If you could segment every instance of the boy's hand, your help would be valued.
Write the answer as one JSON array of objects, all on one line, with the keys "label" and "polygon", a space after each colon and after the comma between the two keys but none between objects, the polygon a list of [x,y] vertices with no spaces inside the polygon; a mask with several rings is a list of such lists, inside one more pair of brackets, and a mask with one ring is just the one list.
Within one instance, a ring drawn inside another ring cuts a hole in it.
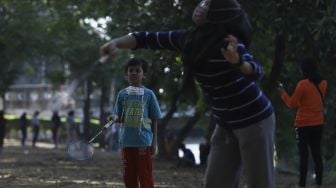
[{"label": "boy's hand", "polygon": [[119,117],[115,115],[111,115],[107,117],[107,120],[110,121],[116,121],[118,118]]},{"label": "boy's hand", "polygon": [[154,147],[152,144],[151,149],[151,155],[155,155],[157,150],[156,144]]}]

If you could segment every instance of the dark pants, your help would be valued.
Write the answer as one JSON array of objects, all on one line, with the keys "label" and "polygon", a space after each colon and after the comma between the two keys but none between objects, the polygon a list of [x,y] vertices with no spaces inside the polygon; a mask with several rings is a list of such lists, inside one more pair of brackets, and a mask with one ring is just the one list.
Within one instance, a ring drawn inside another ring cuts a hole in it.
[{"label": "dark pants", "polygon": [[3,124],[1,127],[0,125],[0,148],[2,148],[3,147],[6,130],[6,128]]},{"label": "dark pants", "polygon": [[25,142],[27,137],[27,129],[24,125],[24,127],[21,127],[21,145],[24,146],[25,146]]},{"label": "dark pants", "polygon": [[39,132],[39,127],[37,126],[33,126],[33,133],[32,146],[35,147],[36,142],[38,138]]},{"label": "dark pants", "polygon": [[322,182],[323,164],[322,160],[321,151],[321,141],[323,129],[321,124],[317,126],[309,126],[300,128],[296,128],[296,135],[299,152],[300,160],[299,169],[300,167],[300,177],[299,184],[300,186],[304,186],[306,185],[306,181],[308,166],[308,155],[309,157],[308,147],[310,147],[314,163],[316,178],[316,184],[321,186]]},{"label": "dark pants", "polygon": [[52,126],[52,138],[56,147],[58,144],[58,131],[59,127],[58,126],[54,126],[53,128]]}]

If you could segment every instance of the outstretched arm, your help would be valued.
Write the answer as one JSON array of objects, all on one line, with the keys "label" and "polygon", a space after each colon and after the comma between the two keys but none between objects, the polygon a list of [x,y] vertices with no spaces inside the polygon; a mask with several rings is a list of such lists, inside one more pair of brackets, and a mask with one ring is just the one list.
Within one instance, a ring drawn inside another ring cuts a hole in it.
[{"label": "outstretched arm", "polygon": [[298,107],[299,102],[301,99],[303,95],[304,87],[302,83],[303,82],[299,82],[296,87],[294,92],[291,97],[288,94],[283,87],[282,89],[281,87],[280,92],[281,98],[289,108],[294,108]]},{"label": "outstretched arm", "polygon": [[141,48],[154,49],[165,49],[177,51],[181,51],[181,47],[178,39],[183,36],[184,32],[183,30],[171,30],[173,31],[150,32],[136,32],[113,39],[105,44],[101,48],[101,55],[104,56],[115,57],[120,49],[137,49]]},{"label": "outstretched arm", "polygon": [[130,34],[129,35],[125,35],[111,40],[103,45],[100,50],[102,56],[108,56],[113,58],[114,57],[117,55],[119,49],[131,49],[136,47],[137,43],[137,42],[134,36]]}]

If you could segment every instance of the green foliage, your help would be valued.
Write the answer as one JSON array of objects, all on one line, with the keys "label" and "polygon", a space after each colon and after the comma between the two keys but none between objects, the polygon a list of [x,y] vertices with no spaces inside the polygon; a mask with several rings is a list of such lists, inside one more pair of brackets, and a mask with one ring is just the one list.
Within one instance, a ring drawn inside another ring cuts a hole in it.
[{"label": "green foliage", "polygon": [[19,75],[20,72],[19,67],[16,67],[15,64],[7,62],[1,62],[0,67],[0,96],[3,96],[5,93],[9,88],[9,87]]},{"label": "green foliage", "polygon": [[64,71],[60,69],[55,69],[57,70],[54,70],[50,73],[47,75],[46,74],[47,80],[48,78],[50,82],[53,83],[54,88],[57,88],[66,82],[66,78],[65,73]]},{"label": "green foliage", "polygon": [[[334,89],[335,82],[333,76],[335,73],[335,48],[333,48],[336,35],[335,31],[336,23],[335,1],[329,0],[308,0],[304,1],[288,0],[273,1],[263,0],[256,2],[245,0],[240,1],[247,11],[251,19],[254,30],[254,35],[251,50],[257,59],[263,64],[266,69],[266,74],[272,69],[274,58],[274,48],[275,36],[278,34],[285,34],[289,40],[286,43],[286,50],[285,65],[281,73],[279,80],[283,82],[290,94],[293,92],[298,81],[302,78],[297,68],[297,61],[303,57],[308,56],[315,58],[319,65],[319,71],[328,82],[329,89],[327,93],[326,104],[328,111],[326,122],[323,144],[327,159],[334,155],[335,147],[335,131],[334,126],[335,118],[331,115],[336,112],[332,105],[335,102]],[[277,121],[277,132],[276,139],[277,153],[280,160],[288,161],[295,154],[296,148],[293,126],[296,110],[287,108],[280,99],[278,91],[270,96],[276,113]],[[267,77],[265,77],[262,84],[267,83]]]},{"label": "green foliage", "polygon": [[0,2],[0,25],[3,25],[0,29],[0,78],[1,82],[0,87],[0,94],[3,95],[21,72],[22,68],[23,61],[29,57],[34,53],[34,47],[38,45],[38,40],[43,35],[38,35],[41,24],[40,20],[36,16],[37,10],[41,8],[38,4],[32,3],[29,1],[14,1],[4,0]]}]

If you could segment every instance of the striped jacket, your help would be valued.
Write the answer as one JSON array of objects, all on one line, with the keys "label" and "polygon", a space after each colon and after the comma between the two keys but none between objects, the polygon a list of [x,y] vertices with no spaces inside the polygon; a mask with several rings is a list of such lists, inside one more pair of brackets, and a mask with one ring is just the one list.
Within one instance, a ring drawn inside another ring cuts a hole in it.
[{"label": "striped jacket", "polygon": [[[193,72],[193,75],[203,90],[205,95],[208,99],[215,118],[219,124],[232,129],[242,128],[258,122],[268,117],[274,112],[270,102],[260,89],[256,82],[263,76],[263,68],[253,57],[247,50],[243,44],[239,42],[238,47],[238,51],[245,61],[252,65],[254,72],[252,75],[245,75],[239,70],[226,61],[219,49],[214,55]],[[142,48],[157,49],[167,49],[181,52],[182,50],[181,40],[186,31],[182,30],[172,30],[174,31],[160,32],[140,32],[130,33],[136,38],[137,44],[136,49]]]}]

